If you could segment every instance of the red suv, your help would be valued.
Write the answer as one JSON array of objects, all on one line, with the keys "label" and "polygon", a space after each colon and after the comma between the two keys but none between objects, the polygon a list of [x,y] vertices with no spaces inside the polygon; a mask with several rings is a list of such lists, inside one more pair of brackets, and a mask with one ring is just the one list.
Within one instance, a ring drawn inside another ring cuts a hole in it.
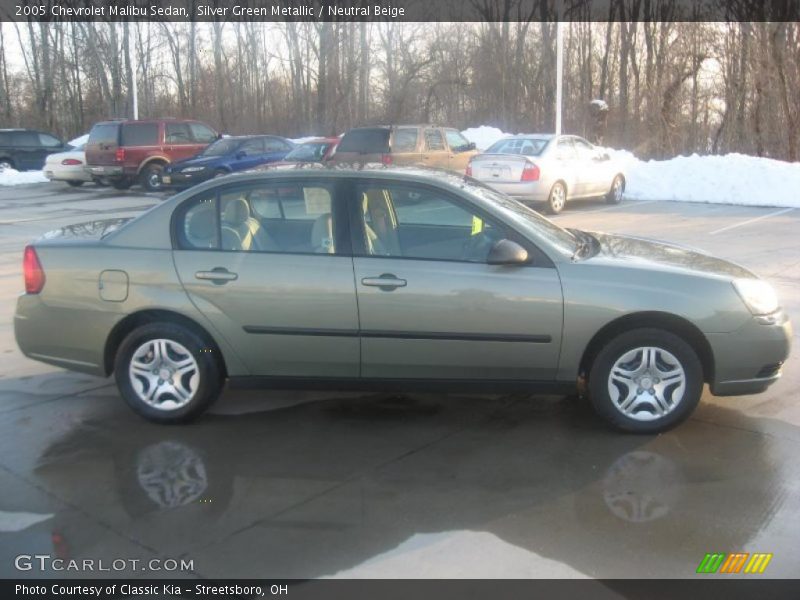
[{"label": "red suv", "polygon": [[199,153],[210,143],[221,136],[210,127],[200,121],[177,119],[154,119],[150,120],[132,120],[106,121],[95,124],[90,133],[85,151],[88,170],[95,179],[108,181],[116,189],[127,189],[138,181],[147,191],[156,191],[162,188],[161,173],[167,164],[189,158]]}]

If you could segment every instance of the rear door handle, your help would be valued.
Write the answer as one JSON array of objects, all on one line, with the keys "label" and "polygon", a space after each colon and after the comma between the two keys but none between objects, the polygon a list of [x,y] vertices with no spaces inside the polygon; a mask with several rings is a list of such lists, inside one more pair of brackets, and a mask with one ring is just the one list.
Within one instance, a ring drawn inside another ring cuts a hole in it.
[{"label": "rear door handle", "polygon": [[196,279],[212,281],[214,284],[221,285],[234,280],[238,279],[238,274],[229,271],[223,267],[216,267],[210,271],[197,271],[195,274]]},{"label": "rear door handle", "polygon": [[366,277],[361,280],[362,285],[372,287],[377,287],[384,291],[392,291],[397,288],[406,286],[408,282],[404,279],[401,279],[392,274],[386,273],[376,277]]}]

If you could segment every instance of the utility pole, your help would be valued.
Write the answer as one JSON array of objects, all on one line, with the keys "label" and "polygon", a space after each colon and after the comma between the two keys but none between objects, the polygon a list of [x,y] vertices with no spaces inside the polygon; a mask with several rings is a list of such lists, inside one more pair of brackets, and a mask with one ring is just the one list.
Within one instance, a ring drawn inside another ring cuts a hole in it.
[{"label": "utility pole", "polygon": [[556,44],[556,89],[555,134],[560,136],[562,127],[562,90],[563,68],[563,24],[561,20],[560,7],[560,3],[557,3]]}]

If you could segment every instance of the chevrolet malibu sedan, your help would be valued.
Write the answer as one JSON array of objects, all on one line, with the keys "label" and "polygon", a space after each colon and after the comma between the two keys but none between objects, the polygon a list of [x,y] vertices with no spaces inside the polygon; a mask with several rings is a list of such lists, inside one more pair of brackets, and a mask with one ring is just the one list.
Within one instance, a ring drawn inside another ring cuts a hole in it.
[{"label": "chevrolet malibu sedan", "polygon": [[635,432],[660,432],[684,420],[697,405],[706,382],[714,395],[758,394],[778,379],[790,346],[791,328],[771,286],[741,266],[695,251],[656,241],[559,227],[508,196],[462,176],[418,169],[363,169],[280,170],[231,176],[199,185],[116,227],[98,223],[66,228],[26,247],[24,254],[25,293],[19,297],[14,321],[17,343],[29,358],[101,376],[114,375],[123,398],[139,415],[162,424],[196,418],[220,396],[225,382],[270,387],[557,391],[585,388],[597,413],[619,429]]},{"label": "chevrolet malibu sedan", "polygon": [[619,204],[622,200],[626,181],[619,165],[601,148],[596,147],[578,136],[566,135],[533,134],[529,135],[519,135],[499,140],[483,153],[472,158],[467,168],[467,174],[525,203],[544,203],[548,213],[557,214],[564,209],[569,199],[604,198],[609,204]]}]

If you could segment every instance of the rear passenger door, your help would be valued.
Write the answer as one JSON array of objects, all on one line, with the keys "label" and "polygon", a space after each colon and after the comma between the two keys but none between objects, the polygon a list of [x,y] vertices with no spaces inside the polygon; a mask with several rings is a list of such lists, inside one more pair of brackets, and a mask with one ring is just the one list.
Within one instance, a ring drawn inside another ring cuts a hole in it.
[{"label": "rear passenger door", "polygon": [[275,162],[281,160],[291,151],[291,146],[283,140],[276,137],[263,137],[264,149],[261,164]]},{"label": "rear passenger door", "polygon": [[425,128],[424,133],[424,147],[422,157],[422,164],[427,167],[447,169],[449,166],[449,152],[447,149],[442,132],[439,128]]},{"label": "rear passenger door", "polygon": [[400,127],[393,130],[391,144],[391,154],[393,163],[400,165],[408,165],[419,164],[421,160],[421,155],[419,150],[420,140],[420,129],[417,127]]},{"label": "rear passenger door", "polygon": [[175,265],[184,288],[195,306],[234,347],[253,375],[296,378],[319,377],[357,377],[359,372],[358,316],[347,222],[338,199],[337,180],[271,180],[226,186],[200,194],[184,202],[177,210],[174,217]]}]

